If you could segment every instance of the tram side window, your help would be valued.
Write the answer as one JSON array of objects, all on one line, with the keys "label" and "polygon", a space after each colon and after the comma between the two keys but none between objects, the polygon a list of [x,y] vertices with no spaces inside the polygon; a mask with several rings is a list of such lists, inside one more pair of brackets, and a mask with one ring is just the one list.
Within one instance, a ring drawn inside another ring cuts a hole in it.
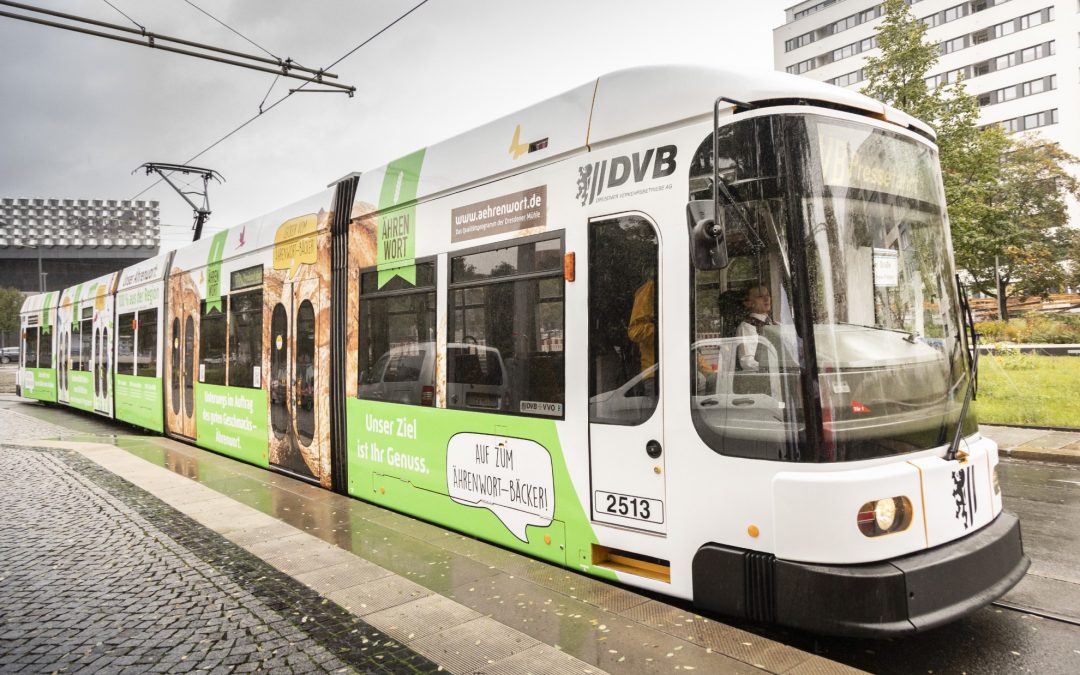
[{"label": "tram side window", "polygon": [[639,215],[591,223],[589,234],[589,331],[590,369],[589,376],[590,422],[636,426],[649,419],[657,406],[659,373],[658,274],[658,238],[651,224]]},{"label": "tram side window", "polygon": [[39,329],[39,345],[38,362],[40,368],[52,368],[53,364],[52,333],[49,327],[43,327]]},{"label": "tram side window", "polygon": [[157,371],[158,309],[140,310],[137,315],[137,338],[136,375],[146,377],[156,377]]},{"label": "tram side window", "polygon": [[228,382],[229,386],[261,388],[262,342],[262,312],[263,294],[262,289],[229,296],[229,365]]},{"label": "tram side window", "polygon": [[529,416],[563,417],[565,379],[563,341],[564,323],[564,289],[561,238],[529,242],[471,253],[451,259],[449,330],[447,350],[447,403],[452,409],[493,410]]},{"label": "tram side window", "polygon": [[93,351],[93,331],[92,308],[84,308],[82,314],[83,318],[80,324],[80,361],[78,370],[89,372],[91,368],[91,363]]},{"label": "tram side window", "polygon": [[117,374],[135,375],[135,337],[136,313],[132,312],[119,315],[118,322],[118,343]]},{"label": "tram side window", "polygon": [[24,368],[38,368],[38,335],[39,331],[38,327],[28,327],[24,329],[23,355],[24,353]]},{"label": "tram side window", "polygon": [[398,274],[379,288],[378,272],[373,270],[360,274],[359,398],[417,405],[434,406],[436,318],[435,262],[422,262],[415,265],[415,285]]},{"label": "tram side window", "polygon": [[199,382],[206,384],[222,385],[226,384],[226,316],[222,308],[228,299],[222,297],[219,302],[220,306],[207,309],[207,303],[204,299],[201,303],[201,315],[199,355],[200,359],[199,370]]},{"label": "tram side window", "polygon": [[70,360],[71,358],[70,371],[77,371],[82,370],[81,357],[81,324],[77,321],[72,324],[69,340]]},{"label": "tram side window", "polygon": [[[691,418],[698,432],[714,451],[725,455],[786,461],[796,457],[803,432],[802,419],[800,344],[794,325],[791,275],[787,255],[784,178],[776,150],[783,140],[778,120],[762,117],[731,124],[718,129],[716,173],[731,195],[721,200],[718,218],[724,229],[729,263],[722,269],[692,269],[690,280],[692,319],[690,353]],[[712,200],[713,138],[704,138],[690,165],[690,200]]]}]

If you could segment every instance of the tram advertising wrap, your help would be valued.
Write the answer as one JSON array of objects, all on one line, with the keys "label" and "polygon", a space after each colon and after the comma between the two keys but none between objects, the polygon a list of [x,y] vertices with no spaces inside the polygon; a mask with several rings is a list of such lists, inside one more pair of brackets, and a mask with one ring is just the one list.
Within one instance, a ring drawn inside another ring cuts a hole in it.
[{"label": "tram advertising wrap", "polygon": [[964,616],[1007,592],[1028,570],[1017,518],[1002,508],[996,442],[982,435],[971,409],[973,328],[962,316],[934,132],[920,121],[853,92],[781,73],[740,73],[701,67],[643,67],[614,73],[458,136],[336,182],[325,191],[167,254],[74,287],[28,298],[21,310],[20,394],[109,417],[601,578],[692,601],[702,610],[834,635],[889,636],[925,631]]}]

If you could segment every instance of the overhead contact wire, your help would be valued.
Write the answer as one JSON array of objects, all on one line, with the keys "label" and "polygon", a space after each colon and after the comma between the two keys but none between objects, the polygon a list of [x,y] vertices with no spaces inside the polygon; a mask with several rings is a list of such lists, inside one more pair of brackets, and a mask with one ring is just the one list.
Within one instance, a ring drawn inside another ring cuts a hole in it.
[{"label": "overhead contact wire", "polygon": [[[183,163],[188,164],[201,156],[238,132],[294,94],[300,91],[315,79],[304,81],[297,89],[290,91],[267,107],[263,109],[261,103],[259,112],[222,137]],[[334,67],[352,55],[364,46],[414,12],[430,0],[422,0],[422,1],[342,56],[328,66],[324,70]],[[128,200],[133,201],[161,183],[163,179],[159,179]]]},{"label": "overhead contact wire", "polygon": [[102,1],[109,6],[128,20],[142,31],[145,32],[146,30],[145,26],[141,25],[117,7],[107,0]]}]

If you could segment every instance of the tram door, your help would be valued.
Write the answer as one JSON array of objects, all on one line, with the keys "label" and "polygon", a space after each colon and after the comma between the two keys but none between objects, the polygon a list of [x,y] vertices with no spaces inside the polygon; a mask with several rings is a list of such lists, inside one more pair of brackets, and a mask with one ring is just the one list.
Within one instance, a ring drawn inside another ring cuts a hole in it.
[{"label": "tram door", "polygon": [[660,243],[655,225],[642,214],[628,213],[590,221],[588,251],[589,317],[589,417],[592,518],[596,521],[657,533],[666,533],[666,477],[660,354],[662,317],[659,265]]},{"label": "tram door", "polygon": [[320,388],[327,389],[328,374],[318,372],[317,332],[328,327],[317,327],[318,313],[318,279],[284,284],[280,301],[271,309],[270,351],[270,419],[274,439],[269,463],[276,468],[309,479],[319,479],[321,471],[322,443],[321,427],[325,424],[327,397],[320,394]]},{"label": "tram door", "polygon": [[185,293],[176,299],[169,330],[168,381],[167,385],[169,401],[167,408],[168,427],[170,432],[192,439],[196,438],[195,397],[194,386],[197,363],[197,322],[198,303],[191,294]]}]

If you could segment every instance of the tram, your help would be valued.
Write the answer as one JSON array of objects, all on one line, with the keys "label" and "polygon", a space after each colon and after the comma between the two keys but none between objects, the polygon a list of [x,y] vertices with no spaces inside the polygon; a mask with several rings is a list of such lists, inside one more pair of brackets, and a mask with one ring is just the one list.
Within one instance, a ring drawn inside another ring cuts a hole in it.
[{"label": "tram", "polygon": [[335,182],[320,194],[169,253],[74,288],[27,299],[22,316],[21,396],[101,414],[589,574],[691,601],[704,610],[829,634],[888,636],[929,630],[980,608],[1015,586],[1028,567],[1017,518],[1002,510],[996,443],[980,434],[970,407],[973,347],[954,270],[934,133],[924,123],[856,93],[785,74],[664,66],[619,71],[459,136]]}]

